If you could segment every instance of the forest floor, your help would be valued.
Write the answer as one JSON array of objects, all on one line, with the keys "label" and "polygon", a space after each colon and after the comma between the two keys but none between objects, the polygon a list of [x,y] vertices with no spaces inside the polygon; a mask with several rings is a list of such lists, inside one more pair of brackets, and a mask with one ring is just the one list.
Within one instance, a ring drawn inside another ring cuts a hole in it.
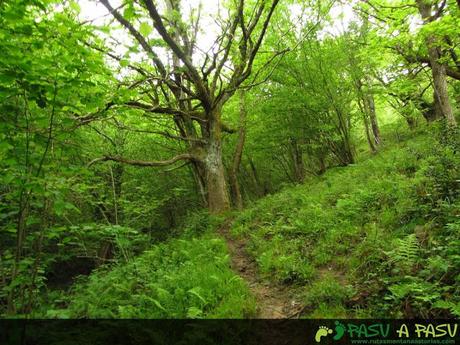
[{"label": "forest floor", "polygon": [[232,221],[231,219],[225,222],[218,231],[225,239],[227,243],[231,260],[232,269],[247,283],[250,290],[256,299],[257,305],[257,313],[256,317],[262,319],[282,319],[299,317],[304,308],[301,303],[296,300],[295,293],[289,286],[277,284],[263,279],[258,273],[257,264],[253,258],[248,253],[246,249],[246,243],[244,239],[238,239],[233,237],[230,233]]}]

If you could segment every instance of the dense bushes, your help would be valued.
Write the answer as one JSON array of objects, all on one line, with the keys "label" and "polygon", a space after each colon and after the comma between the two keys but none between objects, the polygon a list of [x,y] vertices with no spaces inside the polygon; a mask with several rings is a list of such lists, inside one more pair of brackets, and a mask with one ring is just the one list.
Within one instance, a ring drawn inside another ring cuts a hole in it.
[{"label": "dense bushes", "polygon": [[244,282],[229,268],[229,260],[224,241],[218,238],[206,236],[201,238],[187,239],[177,239],[155,246],[140,256],[124,264],[100,268],[87,278],[82,278],[80,282],[74,286],[70,304],[67,310],[49,310],[47,316],[51,317],[56,316],[102,318],[159,318],[246,317],[254,315],[255,305]]},{"label": "dense bushes", "polygon": [[[255,314],[255,302],[243,280],[231,270],[225,242],[210,232],[220,226],[223,218],[210,215],[206,212],[191,213],[182,227],[172,231],[168,240],[154,244],[146,235],[132,229],[115,226],[98,228],[92,225],[87,225],[82,228],[73,227],[75,242],[65,243],[67,248],[72,245],[76,246],[71,253],[83,247],[87,250],[92,250],[91,237],[104,238],[115,246],[111,249],[114,254],[113,260],[108,260],[89,274],[82,275],[71,285],[53,287],[43,295],[39,306],[34,313],[34,317],[63,318],[193,318],[249,317]],[[146,251],[139,255],[140,250]],[[76,258],[71,256],[73,263]],[[106,237],[115,235],[115,238]]]}]

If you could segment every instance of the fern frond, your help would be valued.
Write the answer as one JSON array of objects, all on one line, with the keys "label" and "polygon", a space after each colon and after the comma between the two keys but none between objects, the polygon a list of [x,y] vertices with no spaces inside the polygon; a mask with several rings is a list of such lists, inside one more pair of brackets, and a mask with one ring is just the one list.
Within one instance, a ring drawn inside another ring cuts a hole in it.
[{"label": "fern frond", "polygon": [[390,262],[394,263],[401,268],[405,269],[409,269],[413,267],[416,263],[419,257],[420,247],[417,238],[414,234],[410,234],[403,238],[396,241],[396,247],[391,251],[387,253],[390,259]]}]

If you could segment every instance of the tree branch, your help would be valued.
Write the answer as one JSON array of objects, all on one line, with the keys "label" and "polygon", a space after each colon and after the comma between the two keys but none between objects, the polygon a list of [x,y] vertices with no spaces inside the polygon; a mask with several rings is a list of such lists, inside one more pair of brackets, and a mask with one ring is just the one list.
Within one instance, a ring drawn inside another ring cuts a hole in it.
[{"label": "tree branch", "polygon": [[153,50],[144,37],[136,30],[132,24],[128,21],[115,9],[111,6],[108,0],[99,0],[109,11],[121,25],[125,27],[135,38],[147,53],[150,54],[153,61],[163,77],[165,77],[167,73],[165,68],[158,56]]},{"label": "tree branch", "polygon": [[[390,47],[393,49],[397,51],[407,62],[412,63],[425,63],[431,66],[429,58],[425,56],[417,55],[413,55],[404,53],[401,48],[397,47]],[[448,66],[446,66],[445,65],[447,77],[448,76],[457,80],[460,80],[460,70],[458,71]]]},{"label": "tree branch", "polygon": [[144,3],[146,6],[150,16],[153,20],[154,26],[157,31],[166,43],[172,50],[175,55],[183,62],[187,69],[196,87],[201,99],[206,107],[210,107],[211,101],[208,91],[195,67],[193,65],[190,59],[185,53],[179,46],[177,42],[169,35],[157,10],[155,5],[153,4],[152,0],[144,0]]},{"label": "tree branch", "polygon": [[144,133],[149,134],[160,135],[167,138],[192,142],[196,142],[205,143],[206,141],[202,139],[198,138],[180,136],[172,134],[167,131],[159,131],[144,129],[133,128],[128,126],[122,125],[121,123],[117,123],[117,127],[120,129],[138,133]]},{"label": "tree branch", "polygon": [[273,0],[272,4],[265,19],[262,26],[261,31],[254,45],[250,50],[248,58],[240,65],[235,68],[235,72],[232,76],[230,81],[227,87],[219,93],[219,94],[216,98],[219,102],[224,103],[233,95],[236,90],[244,81],[251,73],[253,64],[256,56],[262,43],[269,25],[272,16],[279,1],[280,0]]},{"label": "tree branch", "polygon": [[220,76],[222,68],[223,68],[228,58],[234,38],[235,33],[239,22],[244,20],[244,18],[239,19],[243,12],[244,0],[239,0],[238,9],[234,19],[230,27],[230,30],[228,34],[228,40],[226,45],[224,49],[224,55],[221,60],[217,66],[214,77],[212,82],[211,89],[214,94],[214,90],[215,91],[218,78]]},{"label": "tree branch", "polygon": [[127,101],[124,105],[144,110],[151,113],[166,114],[176,115],[184,117],[188,117],[194,119],[198,121],[205,121],[202,112],[196,111],[184,111],[179,109],[168,107],[151,106],[151,105],[142,102],[136,101]]},{"label": "tree branch", "polygon": [[188,153],[184,153],[186,154],[181,154],[174,157],[168,160],[160,161],[149,161],[133,160],[125,158],[118,156],[105,156],[97,158],[91,161],[88,165],[88,167],[96,163],[106,161],[113,161],[121,163],[135,166],[148,167],[158,167],[171,165],[178,161],[184,160],[189,161],[196,160],[196,157]]}]

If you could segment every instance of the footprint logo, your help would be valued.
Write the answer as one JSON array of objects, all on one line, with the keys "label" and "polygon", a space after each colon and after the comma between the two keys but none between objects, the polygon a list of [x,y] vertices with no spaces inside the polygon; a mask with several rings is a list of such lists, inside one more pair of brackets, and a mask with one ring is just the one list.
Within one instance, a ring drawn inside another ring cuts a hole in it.
[{"label": "footprint logo", "polygon": [[322,337],[329,335],[327,334],[332,334],[333,331],[327,327],[325,326],[319,326],[319,328],[317,332],[316,331],[315,340],[318,344],[320,342]]},{"label": "footprint logo", "polygon": [[336,333],[333,338],[335,340],[340,340],[343,336],[345,333],[345,329],[346,331],[345,325],[338,321],[335,321],[335,331]]}]

